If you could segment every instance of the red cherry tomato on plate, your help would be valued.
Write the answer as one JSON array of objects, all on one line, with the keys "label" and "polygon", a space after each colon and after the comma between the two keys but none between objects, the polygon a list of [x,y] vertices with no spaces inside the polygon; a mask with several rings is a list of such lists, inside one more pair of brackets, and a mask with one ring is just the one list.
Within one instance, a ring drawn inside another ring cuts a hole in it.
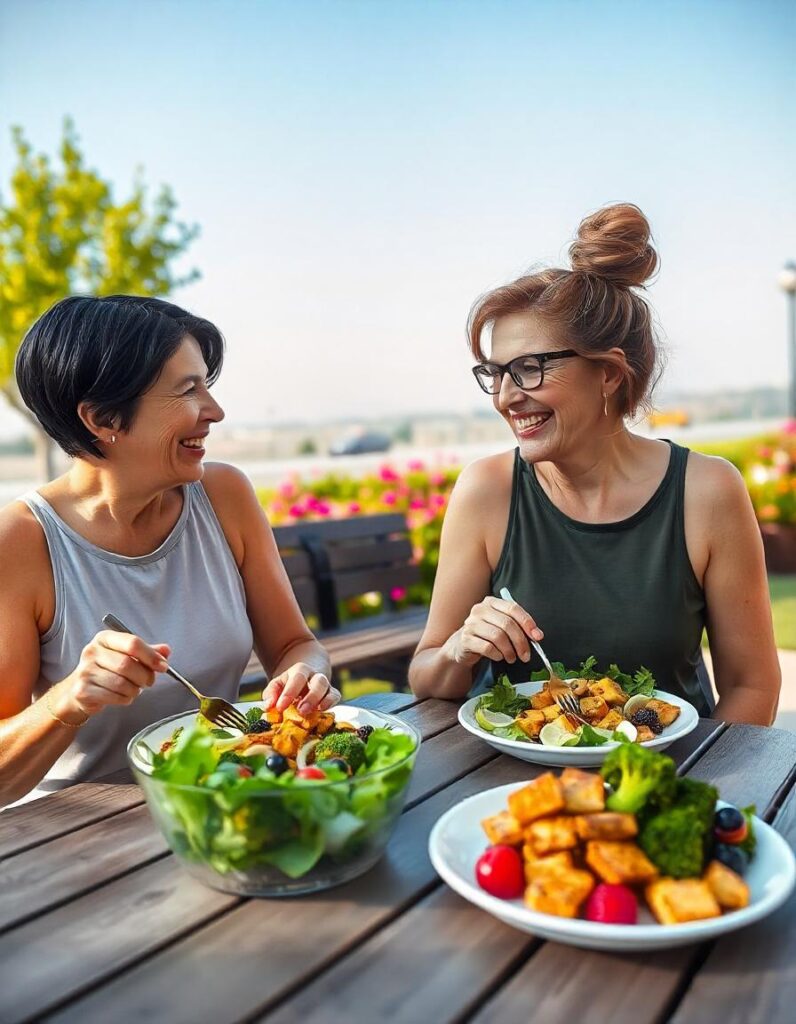
[{"label": "red cherry tomato on plate", "polygon": [[745,821],[742,825],[736,829],[732,830],[727,830],[716,827],[714,830],[715,836],[718,841],[731,845],[737,845],[744,841],[748,833],[748,827]]},{"label": "red cherry tomato on plate", "polygon": [[637,923],[637,900],[633,891],[624,885],[600,883],[594,889],[588,899],[585,910],[585,916],[587,920],[600,923],[611,924],[626,924],[633,925]]},{"label": "red cherry tomato on plate", "polygon": [[296,778],[301,779],[323,780],[327,779],[325,773],[319,768],[313,766],[309,766],[296,771]]},{"label": "red cherry tomato on plate", "polygon": [[246,765],[238,765],[237,773],[238,777],[243,778],[252,777],[254,773],[251,768]]},{"label": "red cherry tomato on plate", "polygon": [[500,844],[489,847],[479,858],[475,868],[476,879],[481,888],[491,895],[504,899],[513,899],[522,896],[525,886],[524,872],[522,860],[518,852],[510,846]]}]

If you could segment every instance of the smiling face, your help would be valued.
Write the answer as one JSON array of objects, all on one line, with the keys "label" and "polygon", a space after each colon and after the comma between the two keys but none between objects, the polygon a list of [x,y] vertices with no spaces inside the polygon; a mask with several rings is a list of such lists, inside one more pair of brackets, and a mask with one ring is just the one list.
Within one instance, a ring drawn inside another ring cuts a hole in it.
[{"label": "smiling face", "polygon": [[[563,460],[589,445],[603,419],[603,389],[605,377],[601,364],[584,358],[570,358],[546,363],[542,386],[532,391],[523,391],[506,372],[500,390],[493,398],[494,405],[510,426],[518,441],[521,457],[528,463]],[[555,329],[533,312],[512,313],[498,319],[493,326],[490,360],[504,365],[518,356],[565,350],[573,346],[560,329]]]},{"label": "smiling face", "polygon": [[113,456],[129,464],[132,472],[146,474],[147,480],[167,486],[201,479],[203,472],[204,445],[211,426],[224,418],[224,412],[209,392],[206,382],[207,368],[199,345],[193,337],[187,336],[174,354],[164,365],[161,374],[149,390],[142,396],[130,429],[121,436]]}]

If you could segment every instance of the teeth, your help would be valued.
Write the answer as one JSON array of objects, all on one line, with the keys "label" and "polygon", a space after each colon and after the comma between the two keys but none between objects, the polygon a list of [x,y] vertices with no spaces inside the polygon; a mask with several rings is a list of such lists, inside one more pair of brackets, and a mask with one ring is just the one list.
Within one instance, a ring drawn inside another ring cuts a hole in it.
[{"label": "teeth", "polygon": [[545,421],[549,416],[549,414],[540,414],[540,415],[525,417],[517,417],[514,421],[517,428],[521,430],[532,428]]},{"label": "teeth", "polygon": [[181,444],[187,447],[200,448],[204,446],[203,443],[204,439],[200,438],[191,438],[191,439],[182,440]]}]

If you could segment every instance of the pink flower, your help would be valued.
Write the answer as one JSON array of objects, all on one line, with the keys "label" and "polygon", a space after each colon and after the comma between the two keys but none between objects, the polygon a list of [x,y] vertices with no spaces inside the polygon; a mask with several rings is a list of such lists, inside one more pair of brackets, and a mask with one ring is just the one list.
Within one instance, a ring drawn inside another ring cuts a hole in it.
[{"label": "pink flower", "polygon": [[792,435],[796,434],[796,419],[789,419],[783,427],[783,431],[785,434]]},{"label": "pink flower", "polygon": [[413,459],[408,462],[407,466],[410,471],[422,471],[425,467],[424,461],[417,459]]},{"label": "pink flower", "polygon": [[431,496],[431,504],[439,508],[444,507],[446,503],[446,499],[445,495],[441,494],[435,494]]},{"label": "pink flower", "polygon": [[349,515],[355,515],[360,514],[362,510],[361,505],[357,502],[351,502],[348,506],[348,511]]},{"label": "pink flower", "polygon": [[379,476],[382,481],[387,482],[393,482],[399,480],[400,476],[390,466],[385,464],[379,469]]},{"label": "pink flower", "polygon": [[281,484],[278,489],[279,493],[283,498],[288,499],[292,498],[296,493],[296,487],[293,481],[287,481]]},{"label": "pink flower", "polygon": [[401,587],[394,587],[390,592],[390,597],[392,601],[398,602],[402,600],[406,597],[407,592],[405,588]]},{"label": "pink flower", "polygon": [[296,503],[289,508],[288,513],[292,518],[302,518],[305,514],[306,510],[302,507],[300,503]]},{"label": "pink flower", "polygon": [[420,498],[412,498],[409,504],[410,509],[416,510],[419,509],[423,509],[425,506],[425,501]]},{"label": "pink flower", "polygon": [[329,516],[332,510],[330,505],[327,502],[319,501],[315,507],[315,510],[317,514],[323,517]]},{"label": "pink flower", "polygon": [[392,506],[396,505],[397,497],[394,491],[386,491],[382,496],[382,501],[385,505]]},{"label": "pink flower", "polygon": [[433,486],[442,486],[445,482],[445,476],[442,472],[436,471],[430,475],[430,481]]}]

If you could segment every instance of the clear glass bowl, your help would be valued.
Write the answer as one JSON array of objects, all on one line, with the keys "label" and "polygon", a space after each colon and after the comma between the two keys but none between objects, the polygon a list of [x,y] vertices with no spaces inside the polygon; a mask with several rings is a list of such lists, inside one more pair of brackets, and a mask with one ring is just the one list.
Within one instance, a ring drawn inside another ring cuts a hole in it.
[{"label": "clear glass bowl", "polygon": [[[232,807],[220,791],[199,786],[176,784],[152,777],[141,743],[154,753],[178,726],[193,727],[196,713],[175,715],[147,727],[132,738],[128,746],[128,759],[136,779],[144,792],[150,811],[175,855],[192,875],[212,888],[244,896],[281,896],[317,892],[343,883],[369,870],[381,856],[402,809],[420,742],[420,736],[407,722],[388,714],[342,705],[332,710],[338,720],[401,732],[413,738],[415,745],[411,754],[390,767],[336,782],[318,782],[308,786],[283,788],[250,794]],[[305,871],[307,827],[322,855],[312,867]],[[298,846],[294,840],[299,833],[305,840]],[[252,705],[238,704],[243,712]]]}]

